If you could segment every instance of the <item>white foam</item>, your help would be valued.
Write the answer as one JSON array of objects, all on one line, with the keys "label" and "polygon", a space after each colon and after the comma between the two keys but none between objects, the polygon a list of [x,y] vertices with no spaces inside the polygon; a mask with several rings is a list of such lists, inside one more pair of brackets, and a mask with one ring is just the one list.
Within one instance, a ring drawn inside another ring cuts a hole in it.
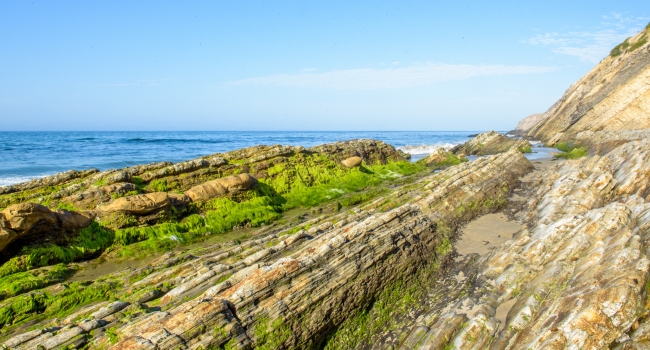
[{"label": "white foam", "polygon": [[0,187],[3,187],[29,181],[35,179],[44,177],[52,174],[44,174],[42,175],[9,175],[0,177]]},{"label": "white foam", "polygon": [[427,155],[432,153],[441,148],[449,149],[459,144],[460,143],[438,143],[434,144],[409,145],[397,147],[397,149],[409,154],[414,155]]}]

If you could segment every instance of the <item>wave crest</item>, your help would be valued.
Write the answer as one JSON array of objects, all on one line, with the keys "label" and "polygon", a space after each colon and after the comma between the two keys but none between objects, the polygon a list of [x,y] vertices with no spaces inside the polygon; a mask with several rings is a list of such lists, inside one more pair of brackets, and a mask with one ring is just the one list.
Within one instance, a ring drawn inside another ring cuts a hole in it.
[{"label": "wave crest", "polygon": [[397,147],[397,149],[409,154],[414,155],[422,155],[426,154],[427,155],[432,153],[441,148],[449,149],[461,143],[452,143],[446,142],[448,143],[425,144],[419,145],[409,145]]}]

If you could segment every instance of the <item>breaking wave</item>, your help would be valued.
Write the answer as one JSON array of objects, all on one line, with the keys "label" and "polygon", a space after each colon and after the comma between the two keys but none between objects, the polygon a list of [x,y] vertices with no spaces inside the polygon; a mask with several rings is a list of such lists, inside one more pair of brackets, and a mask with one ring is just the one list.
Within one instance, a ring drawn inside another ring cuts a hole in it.
[{"label": "breaking wave", "polygon": [[409,154],[414,155],[428,155],[441,148],[449,149],[461,143],[437,143],[435,144],[409,145],[397,147],[397,149]]}]

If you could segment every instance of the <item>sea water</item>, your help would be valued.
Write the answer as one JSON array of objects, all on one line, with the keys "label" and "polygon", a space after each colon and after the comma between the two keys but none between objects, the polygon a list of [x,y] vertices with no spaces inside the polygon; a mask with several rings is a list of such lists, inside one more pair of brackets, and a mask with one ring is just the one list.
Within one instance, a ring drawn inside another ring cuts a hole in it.
[{"label": "sea water", "polygon": [[381,140],[412,155],[412,161],[420,159],[441,147],[448,148],[467,141],[469,136],[481,131],[455,131],[389,132],[369,131],[307,132],[293,131],[287,132],[275,131],[271,132],[219,131],[172,132],[162,131],[160,132],[0,132],[0,186],[5,186],[72,169],[81,170],[93,168],[105,170],[161,161],[179,162],[219,152],[223,152],[261,144],[270,145],[280,144],[308,147],[331,142],[355,139],[374,139]]}]

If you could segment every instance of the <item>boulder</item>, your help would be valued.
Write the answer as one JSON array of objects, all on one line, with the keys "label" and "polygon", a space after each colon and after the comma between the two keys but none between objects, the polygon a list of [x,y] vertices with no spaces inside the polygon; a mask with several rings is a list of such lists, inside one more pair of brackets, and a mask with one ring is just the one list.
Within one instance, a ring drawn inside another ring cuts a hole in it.
[{"label": "boulder", "polygon": [[348,168],[352,168],[355,167],[360,166],[362,162],[362,158],[357,156],[353,156],[341,161],[341,164]]},{"label": "boulder", "polygon": [[114,212],[124,212],[139,215],[143,215],[166,207],[180,205],[188,203],[189,201],[187,197],[183,195],[174,194],[163,192],[155,192],[153,193],[142,194],[119,198],[111,203],[101,207],[100,210],[107,213]]},{"label": "boulder", "polygon": [[205,201],[214,198],[247,190],[257,184],[257,179],[247,173],[243,173],[236,175],[222,178],[207,182],[193,187],[186,191],[185,190],[185,195],[189,197],[192,201]]},{"label": "boulder", "polygon": [[18,232],[25,233],[29,231],[37,225],[42,224],[57,226],[58,222],[57,215],[44,206],[34,203],[26,202],[9,206],[1,212],[4,219],[0,221],[0,225]]},{"label": "boulder", "polygon": [[80,213],[63,210],[52,211],[46,207],[35,203],[26,202],[9,206],[0,213],[0,251],[15,239],[28,234],[37,232],[56,233],[62,230],[71,230],[83,228],[89,226],[93,219],[92,213]]}]

